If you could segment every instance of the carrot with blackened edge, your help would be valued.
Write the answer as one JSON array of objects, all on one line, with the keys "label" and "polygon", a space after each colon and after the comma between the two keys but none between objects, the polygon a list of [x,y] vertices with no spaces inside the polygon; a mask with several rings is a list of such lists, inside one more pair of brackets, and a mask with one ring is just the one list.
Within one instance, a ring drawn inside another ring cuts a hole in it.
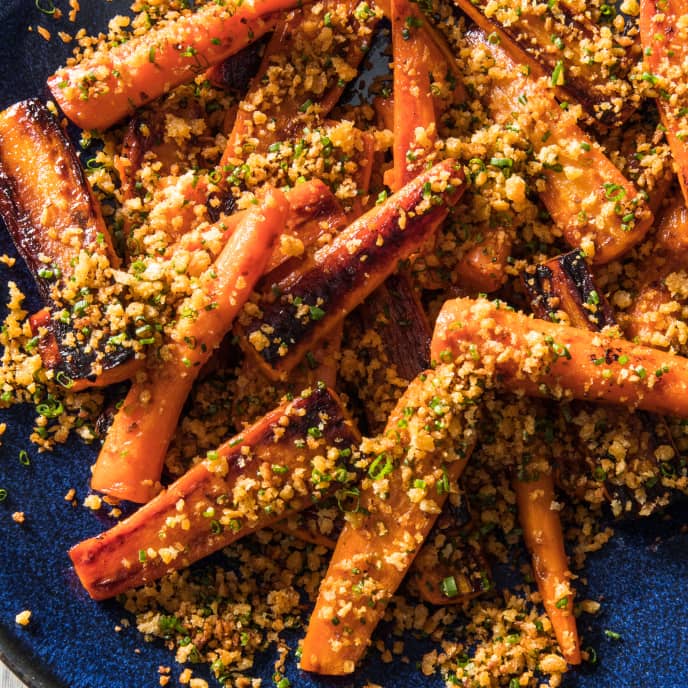
[{"label": "carrot with blackened edge", "polygon": [[466,464],[474,443],[479,415],[478,401],[484,389],[469,365],[460,371],[450,364],[422,374],[411,383],[390,417],[384,434],[361,445],[370,458],[368,473],[346,506],[349,513],[321,587],[302,647],[301,666],[305,670],[328,675],[351,674],[368,647],[372,633],[384,613],[386,605],[402,581],[441,510],[442,506]]},{"label": "carrot with blackened edge", "polygon": [[296,366],[317,341],[327,336],[338,323],[389,276],[398,266],[399,261],[407,258],[423,244],[461,196],[465,187],[463,172],[454,159],[447,159],[420,174],[411,182],[381,204],[377,205],[338,234],[331,243],[323,247],[290,274],[261,292],[257,308],[239,319],[240,333],[245,350],[251,354],[271,379],[280,379]]},{"label": "carrot with blackened edge", "polygon": [[273,14],[297,5],[294,0],[238,0],[224,3],[209,3],[189,14],[184,14],[173,20],[163,20],[149,31],[105,51],[100,51],[76,65],[60,68],[48,80],[48,85],[55,100],[69,119],[82,129],[105,129],[116,123],[136,108],[151,101],[175,86],[191,80],[211,66],[229,57],[274,27]]},{"label": "carrot with blackened edge", "polygon": [[198,462],[183,476],[128,518],[104,533],[79,543],[71,549],[70,556],[81,582],[94,599],[105,599],[157,579],[169,572],[184,567],[256,530],[269,526],[312,505],[338,489],[347,489],[350,480],[354,479],[360,436],[335,393],[324,387],[305,390],[291,402],[285,402]]},{"label": "carrot with blackened edge", "polygon": [[184,403],[201,367],[219,345],[264,269],[276,237],[284,225],[288,204],[281,191],[273,190],[267,193],[262,205],[248,212],[210,269],[203,275],[199,292],[185,300],[179,308],[177,322],[169,341],[161,353],[161,361],[151,366],[146,374],[136,378],[114,420],[94,467],[91,484],[94,489],[118,498],[139,502],[146,502],[160,490],[159,481],[166,451],[175,429]]},{"label": "carrot with blackened edge", "polygon": [[682,417],[688,417],[688,361],[682,357],[601,334],[533,318],[515,311],[504,302],[459,298],[445,303],[437,319],[431,349],[432,361],[446,361],[470,359],[481,360],[485,366],[490,368],[504,389],[533,396],[606,402]]},{"label": "carrot with blackened edge", "polygon": [[[114,285],[107,271],[120,264],[98,202],[87,182],[75,148],[45,105],[35,98],[16,103],[0,113],[0,213],[17,248],[30,271],[47,306],[30,318],[33,335],[39,337],[38,348],[45,369],[74,391],[94,386],[104,386],[130,378],[141,365],[133,349],[104,343],[122,333],[104,322],[99,325],[102,330],[97,341],[84,334],[84,322],[93,323],[92,315],[101,313],[99,307],[75,291],[76,276],[87,262],[93,279],[103,285]],[[66,319],[57,315],[79,303],[79,308]]]},{"label": "carrot with blackened edge", "polygon": [[490,115],[500,124],[518,127],[533,148],[533,155],[542,162],[541,179],[536,186],[540,198],[568,244],[574,248],[583,248],[595,264],[604,264],[624,254],[644,237],[653,222],[645,195],[634,186],[604,154],[598,144],[579,127],[573,115],[562,110],[550,90],[540,81],[521,73],[518,66],[500,46],[493,43],[478,29],[470,29],[465,35],[473,56],[481,56],[481,67],[490,74],[490,86],[483,95]]},{"label": "carrot with blackened edge", "polygon": [[656,101],[666,132],[666,136],[670,146],[684,199],[688,204],[688,99],[685,92],[686,69],[685,65],[688,58],[688,31],[684,25],[684,19],[688,12],[688,2],[684,0],[641,0],[640,7],[639,26],[645,64],[647,68],[642,77],[656,92]]},{"label": "carrot with blackened edge", "polygon": [[571,664],[579,664],[581,660],[580,645],[573,608],[575,592],[570,585],[571,574],[565,549],[563,534],[555,497],[553,476],[549,466],[534,475],[529,464],[522,475],[514,476],[513,485],[517,502],[518,514],[527,548],[532,557],[533,571],[546,610],[563,656]]},{"label": "carrot with blackened edge", "polygon": [[[220,169],[244,158],[247,152],[265,152],[276,142],[295,140],[305,127],[312,127],[314,118],[322,123],[340,98],[348,81],[356,76],[358,67],[365,54],[360,41],[347,31],[350,23],[371,23],[371,27],[377,23],[378,15],[373,4],[364,11],[357,11],[358,0],[327,0],[313,5],[307,4],[280,19],[266,48],[259,68],[246,95],[240,104],[219,165]],[[311,75],[294,76],[309,59],[307,46],[321,40],[326,40],[346,41],[336,48],[338,54],[315,80]],[[265,83],[275,78],[278,73],[290,80],[285,86],[293,93],[290,98],[278,97],[265,89]],[[254,116],[257,106],[265,117],[261,124]],[[328,15],[329,26],[323,27],[323,18]],[[284,65],[285,55],[294,65]],[[340,65],[339,69],[332,69],[335,63]]]}]

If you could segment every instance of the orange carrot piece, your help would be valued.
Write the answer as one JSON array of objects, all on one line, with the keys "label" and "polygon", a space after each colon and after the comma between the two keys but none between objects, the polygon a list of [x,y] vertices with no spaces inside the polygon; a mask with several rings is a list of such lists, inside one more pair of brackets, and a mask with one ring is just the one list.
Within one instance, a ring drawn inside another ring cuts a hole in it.
[{"label": "orange carrot piece", "polygon": [[[324,86],[315,79],[315,89],[306,89],[301,85],[299,93],[288,98],[264,99],[263,92],[265,79],[269,78],[268,73],[281,66],[285,56],[300,57],[301,52],[300,43],[314,40],[313,29],[322,30],[322,18],[328,11],[336,22],[341,15],[340,8],[345,7],[344,17],[354,18],[358,0],[347,0],[343,3],[338,0],[326,0],[318,5],[305,5],[279,21],[264,53],[261,65],[238,112],[219,166],[221,168],[231,163],[234,158],[243,159],[245,152],[243,147],[249,137],[251,151],[265,151],[274,142],[293,138],[307,125],[312,124],[312,114],[307,113],[314,105],[317,109],[318,119],[322,121],[340,98],[346,84],[339,74],[332,72]],[[344,61],[350,70],[356,70],[365,53],[359,42],[351,40],[345,48]],[[254,120],[255,100],[260,96],[260,109],[266,116],[270,126],[257,125]],[[362,21],[369,20],[365,16]]]},{"label": "orange carrot piece", "polygon": [[535,477],[528,476],[527,480],[515,478],[513,484],[516,496],[519,517],[527,549],[531,553],[534,575],[546,610],[553,627],[562,654],[569,663],[575,665],[581,662],[580,646],[575,617],[573,613],[574,591],[569,584],[571,574],[565,549],[562,529],[558,511],[552,508],[555,498],[553,477],[551,472],[541,472]]},{"label": "orange carrot piece", "polygon": [[[351,674],[369,645],[372,633],[384,613],[386,604],[399,586],[441,510],[443,504],[466,464],[474,442],[478,411],[472,404],[481,394],[479,386],[470,382],[456,384],[454,366],[445,366],[417,377],[409,386],[390,417],[385,434],[373,442],[371,449],[372,463],[356,497],[356,513],[351,514],[339,538],[312,614],[302,648],[301,669],[327,675]],[[428,417],[443,417],[445,431],[436,432],[425,430]],[[450,398],[459,403],[469,403],[463,418],[451,410]]]},{"label": "orange carrot piece", "polygon": [[248,314],[240,320],[242,342],[246,351],[251,354],[271,379],[280,379],[297,365],[316,342],[326,336],[352,310],[388,277],[404,259],[418,249],[458,200],[465,188],[463,172],[452,159],[446,159],[421,174],[382,204],[377,205],[337,235],[331,243],[318,250],[312,257],[273,287],[263,291],[258,302],[259,314]]},{"label": "orange carrot piece", "polygon": [[426,35],[418,30],[428,21],[416,6],[408,0],[391,0],[392,44],[394,65],[393,74],[393,123],[394,127],[393,160],[393,179],[389,187],[395,192],[413,179],[424,167],[428,154],[433,152],[437,134],[434,106],[430,85],[430,73],[427,63],[428,52]]},{"label": "orange carrot piece", "polygon": [[[602,26],[579,11],[569,11],[563,2],[550,6],[544,14],[539,6],[527,5],[518,8],[518,16],[503,20],[501,12],[489,12],[487,0],[454,0],[456,5],[487,34],[491,34],[516,62],[536,78],[546,77],[561,100],[578,102],[588,114],[609,125],[620,124],[629,117],[637,106],[629,99],[620,97],[622,90],[616,84],[627,86],[630,70],[635,66],[634,43],[630,41],[625,45],[619,42],[611,64],[587,59],[584,51],[556,49],[555,41],[565,40],[567,46],[585,42],[596,45],[600,41]],[[615,80],[610,79],[610,72],[614,72]]]},{"label": "orange carrot piece", "polygon": [[[51,284],[67,279],[74,273],[74,262],[81,250],[106,258],[110,266],[119,267],[119,260],[114,250],[100,207],[87,182],[75,149],[45,105],[35,98],[11,106],[0,113],[0,199],[0,211],[15,244],[33,274],[42,295],[50,299]],[[46,267],[51,268],[50,278],[40,277]]]},{"label": "orange carrot piece", "polygon": [[71,549],[70,556],[81,582],[94,599],[106,599],[134,587],[153,581],[171,571],[184,567],[258,529],[264,528],[310,506],[338,488],[346,489],[353,470],[360,436],[335,393],[325,388],[317,388],[304,393],[292,402],[283,404],[208,455],[157,497],[105,533],[81,542]]},{"label": "orange carrot piece", "polygon": [[222,61],[274,27],[274,19],[269,15],[296,6],[296,0],[237,0],[221,4],[209,3],[196,11],[171,21],[163,21],[147,32],[107,51],[102,51],[74,66],[60,68],[48,80],[48,85],[55,100],[69,119],[82,129],[105,129],[116,123],[136,108],[153,100],[173,87],[190,80],[209,67]]},{"label": "orange carrot piece", "polygon": [[598,264],[606,263],[622,255],[643,238],[652,224],[652,215],[644,197],[605,155],[599,147],[577,124],[573,116],[562,110],[552,94],[542,83],[524,74],[504,50],[492,42],[479,29],[471,29],[466,34],[469,45],[476,50],[485,50],[500,68],[492,79],[486,98],[486,103],[492,117],[501,124],[518,123],[537,156],[542,155],[544,188],[537,192],[568,244],[575,248],[586,247],[586,252],[594,250],[593,261]]},{"label": "orange carrot piece", "polygon": [[109,431],[93,470],[91,485],[94,489],[118,498],[142,503],[151,499],[160,489],[159,481],[166,451],[175,429],[184,403],[201,368],[222,340],[264,269],[276,237],[284,223],[287,211],[287,202],[281,191],[269,191],[262,205],[249,211],[204,278],[201,298],[193,296],[180,307],[176,326],[162,363],[149,369],[147,377],[135,380]]},{"label": "orange carrot piece", "polygon": [[461,358],[481,360],[499,380],[504,389],[534,396],[607,402],[682,417],[688,417],[688,360],[682,357],[593,332],[533,318],[514,311],[503,302],[460,298],[445,303],[438,317],[431,347],[432,361],[446,361]]},{"label": "orange carrot piece", "polygon": [[688,34],[686,28],[678,25],[688,13],[688,0],[641,0],[639,25],[645,63],[647,68],[646,77],[659,93],[656,101],[678,173],[678,177],[684,198],[688,204],[688,99],[684,91],[685,77],[685,64],[688,57]]},{"label": "orange carrot piece", "polygon": [[[325,183],[316,178],[307,182],[301,183],[284,192],[289,204],[289,212],[278,242],[274,247],[265,269],[266,274],[278,268],[292,257],[305,258],[309,250],[313,251],[318,239],[324,234],[335,234],[347,225],[347,219],[340,202]],[[178,241],[170,246],[165,254],[165,258],[172,258],[178,250],[194,251],[204,245],[203,232],[192,230],[182,235]],[[222,218],[223,228],[222,241],[227,241],[248,211],[239,211]],[[301,254],[295,246],[301,244],[304,250]]]},{"label": "orange carrot piece", "polygon": [[480,239],[473,238],[469,240],[472,244],[458,262],[455,269],[457,282],[463,288],[477,292],[492,293],[502,287],[506,281],[508,276],[506,272],[507,260],[510,256],[512,241],[507,231],[502,228],[485,227],[480,234]]}]

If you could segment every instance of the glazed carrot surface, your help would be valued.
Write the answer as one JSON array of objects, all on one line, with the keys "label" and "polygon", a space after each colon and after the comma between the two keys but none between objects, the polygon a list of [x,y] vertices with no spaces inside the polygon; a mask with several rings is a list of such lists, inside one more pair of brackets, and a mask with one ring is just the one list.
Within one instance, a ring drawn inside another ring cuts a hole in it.
[{"label": "glazed carrot surface", "polygon": [[191,80],[211,66],[225,59],[271,29],[274,23],[269,14],[288,9],[296,4],[293,0],[247,0],[230,5],[211,3],[193,13],[160,25],[139,38],[133,39],[74,67],[60,68],[47,82],[55,100],[70,120],[83,129],[105,129],[174,86]]},{"label": "glazed carrot surface", "polygon": [[182,306],[179,319],[168,346],[168,357],[147,372],[141,381],[135,380],[113,422],[94,468],[91,483],[93,488],[119,498],[139,502],[147,501],[160,490],[160,477],[166,451],[178,422],[182,407],[201,368],[229,330],[233,321],[265,267],[277,235],[285,220],[288,204],[281,191],[269,192],[261,206],[247,213],[207,275],[202,293],[197,300]]},{"label": "glazed carrot surface", "polygon": [[597,333],[535,319],[515,311],[502,302],[461,298],[445,303],[438,317],[431,350],[433,361],[453,360],[458,357],[472,356],[484,361],[498,376],[505,389],[537,396],[547,396],[557,399],[576,399],[607,402],[688,418],[688,363],[684,358],[620,339],[614,339]]}]

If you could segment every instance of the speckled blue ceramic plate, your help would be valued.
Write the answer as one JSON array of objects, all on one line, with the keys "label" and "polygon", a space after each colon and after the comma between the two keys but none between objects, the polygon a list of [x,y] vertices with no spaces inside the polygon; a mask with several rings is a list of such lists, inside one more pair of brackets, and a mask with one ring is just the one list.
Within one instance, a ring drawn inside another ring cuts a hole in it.
[{"label": "speckled blue ceramic plate", "polygon": [[[51,454],[37,454],[28,441],[34,415],[22,407],[0,412],[0,419],[9,425],[0,448],[0,488],[7,489],[7,499],[0,504],[0,655],[31,688],[137,688],[159,686],[158,665],[173,666],[174,685],[181,669],[162,645],[145,643],[135,630],[114,631],[124,614],[116,603],[94,603],[79,586],[66,553],[70,546],[109,527],[108,518],[71,505],[62,498],[73,487],[81,500],[88,493],[87,478],[96,450],[75,441]],[[599,664],[567,675],[565,685],[579,688],[653,686],[668,688],[688,685],[688,505],[673,506],[668,516],[621,526],[611,544],[590,559],[587,572],[589,597],[605,600],[601,614],[583,622],[584,644],[597,647]],[[53,4],[47,0],[0,0],[0,108],[30,96],[46,97],[45,77],[68,56],[69,48],[56,37],[58,28],[75,32],[65,17],[60,24],[39,10]],[[388,687],[441,686],[440,677],[426,678],[411,664],[383,665],[374,651],[352,680],[318,680],[290,668],[289,675],[294,686],[362,686],[369,680]],[[93,31],[104,28],[109,17],[126,9],[127,1],[82,0],[78,23]],[[13,279],[30,295],[28,309],[39,306],[20,260],[12,270],[0,266],[0,301],[6,301],[8,280]],[[262,657],[255,671],[269,684],[273,657]],[[0,226],[0,253],[15,254],[4,228]],[[15,614],[26,609],[33,611],[29,627],[15,625]],[[418,659],[430,646],[417,642],[409,644],[411,659]],[[52,31],[54,38],[49,44],[34,31],[39,23]],[[24,511],[27,521],[21,526],[10,519],[13,511]],[[25,467],[18,458],[21,450],[27,450],[32,463]],[[612,629],[621,639],[611,640],[603,631]],[[65,11],[67,0],[55,0]]]}]

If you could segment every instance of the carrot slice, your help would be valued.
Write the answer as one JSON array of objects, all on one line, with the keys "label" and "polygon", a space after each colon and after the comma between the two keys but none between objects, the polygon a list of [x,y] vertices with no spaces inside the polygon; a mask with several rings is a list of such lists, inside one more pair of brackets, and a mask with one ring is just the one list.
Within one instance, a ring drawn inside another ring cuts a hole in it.
[{"label": "carrot slice", "polygon": [[313,504],[338,488],[346,490],[348,481],[355,473],[352,469],[360,437],[335,393],[323,387],[306,391],[302,395],[267,414],[240,435],[226,442],[150,502],[106,532],[78,544],[71,549],[70,555],[81,582],[94,599],[104,599],[156,579],[171,571],[184,567],[258,529],[269,526]]},{"label": "carrot slice", "polygon": [[247,213],[205,277],[201,289],[202,295],[190,297],[179,309],[177,323],[161,364],[149,368],[148,375],[135,380],[109,431],[93,470],[91,485],[94,489],[122,499],[145,503],[160,490],[159,480],[166,452],[184,403],[201,367],[219,345],[261,274],[272,250],[275,238],[283,226],[287,212],[287,202],[281,191],[269,191],[262,205]]},{"label": "carrot slice", "polygon": [[498,378],[500,384],[507,390],[538,396],[608,402],[688,418],[688,362],[685,358],[585,330],[539,320],[514,311],[503,302],[460,298],[445,303],[438,317],[431,347],[432,360],[445,361],[461,358],[481,360]]},{"label": "carrot slice", "polygon": [[523,74],[516,64],[502,48],[488,40],[484,33],[475,28],[466,33],[467,42],[473,51],[483,51],[492,57],[484,63],[494,65],[489,91],[485,94],[486,104],[492,117],[501,125],[518,125],[540,159],[543,166],[538,194],[569,245],[575,248],[584,247],[596,264],[604,264],[622,255],[643,238],[652,224],[652,216],[644,196],[603,153],[599,147],[577,124],[573,116],[562,110],[550,90],[540,81]]},{"label": "carrot slice", "polygon": [[[450,490],[463,470],[474,443],[478,411],[474,403],[481,394],[481,387],[469,376],[464,381],[451,366],[444,366],[419,376],[411,383],[390,417],[385,434],[367,446],[373,459],[356,499],[355,512],[350,515],[339,538],[312,614],[302,648],[301,667],[306,670],[328,675],[350,674],[368,647],[372,633],[383,614],[387,603],[402,581],[441,510]],[[465,410],[455,414],[452,409],[463,405]]]},{"label": "carrot slice", "polygon": [[172,21],[163,21],[142,36],[133,38],[107,51],[102,51],[76,65],[60,68],[48,80],[48,85],[55,100],[69,119],[82,129],[105,129],[116,123],[136,108],[151,101],[171,88],[187,81],[235,53],[271,29],[275,21],[268,15],[296,6],[296,0],[238,0],[234,2],[209,3],[191,14],[183,15]]},{"label": "carrot slice", "polygon": [[649,71],[642,75],[660,93],[656,100],[674,160],[684,198],[688,204],[688,99],[685,93],[685,63],[688,58],[688,35],[683,24],[685,16],[688,15],[688,2],[684,0],[641,0],[639,25],[645,63]]},{"label": "carrot slice", "polygon": [[392,44],[394,62],[393,77],[394,102],[393,107],[394,138],[393,149],[393,181],[389,184],[394,192],[413,179],[423,168],[429,154],[433,152],[437,134],[434,107],[430,81],[426,35],[419,30],[427,21],[416,5],[412,5],[408,0],[391,0]]},{"label": "carrot slice", "polygon": [[261,294],[256,315],[250,314],[240,320],[242,340],[245,348],[258,362],[270,378],[279,379],[295,367],[316,342],[324,337],[355,307],[396,269],[399,262],[415,251],[446,216],[465,188],[463,172],[452,159],[447,159],[421,174],[382,204],[376,206],[345,229],[328,245],[318,251],[298,269]]}]

